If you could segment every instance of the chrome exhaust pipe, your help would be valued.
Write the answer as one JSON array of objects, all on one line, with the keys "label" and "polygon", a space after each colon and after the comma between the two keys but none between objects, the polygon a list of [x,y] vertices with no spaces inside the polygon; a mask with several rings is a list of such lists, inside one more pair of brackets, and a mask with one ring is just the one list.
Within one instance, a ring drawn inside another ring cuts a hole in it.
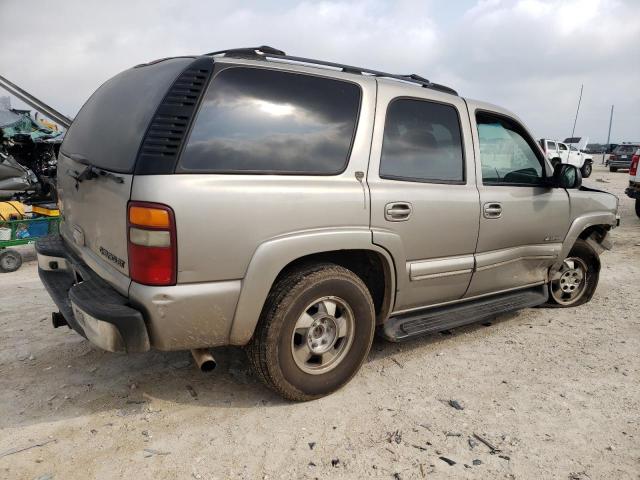
[{"label": "chrome exhaust pipe", "polygon": [[204,348],[200,348],[198,349],[192,349],[191,353],[199,369],[203,372],[208,372],[212,371],[216,368],[217,364],[214,358],[211,354],[208,349]]}]

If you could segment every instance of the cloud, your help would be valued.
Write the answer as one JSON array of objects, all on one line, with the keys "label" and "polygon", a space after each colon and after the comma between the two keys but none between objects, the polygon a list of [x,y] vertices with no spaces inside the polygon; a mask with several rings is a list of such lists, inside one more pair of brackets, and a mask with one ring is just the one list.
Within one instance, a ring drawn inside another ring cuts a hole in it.
[{"label": "cloud", "polygon": [[638,1],[592,0],[573,0],[558,2],[539,0],[461,2],[404,0],[396,2],[378,0],[344,1],[270,1],[247,3],[225,0],[212,2],[160,0],[152,2],[67,0],[54,5],[43,0],[29,1],[29,15],[25,14],[25,3],[18,0],[1,0],[0,5],[0,73],[66,114],[74,115],[87,97],[106,79],[135,64],[170,55],[193,54],[232,47],[268,44],[294,54],[403,73],[418,73],[437,82],[448,84],[464,95],[496,103],[517,112],[539,136],[558,137],[569,136],[580,84],[585,83],[585,93],[577,130],[595,140],[605,139],[609,105],[616,103],[615,136],[617,140],[638,138],[640,99],[637,93],[640,76],[636,58],[640,58],[640,5]]}]

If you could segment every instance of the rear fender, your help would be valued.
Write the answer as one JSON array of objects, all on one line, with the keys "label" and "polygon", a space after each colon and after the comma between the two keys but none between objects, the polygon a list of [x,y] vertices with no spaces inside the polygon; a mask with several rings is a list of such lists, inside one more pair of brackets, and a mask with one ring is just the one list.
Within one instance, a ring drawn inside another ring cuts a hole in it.
[{"label": "rear fender", "polygon": [[[395,272],[392,259],[387,251],[373,244],[371,232],[368,228],[351,228],[347,229],[315,230],[277,237],[262,244],[255,251],[242,282],[242,288],[230,333],[229,343],[233,345],[246,345],[252,337],[266,299],[279,273],[290,263],[300,258],[314,254],[339,250],[369,250],[381,254],[387,263],[391,272]],[[395,282],[390,291],[395,293]],[[391,275],[391,279],[394,283],[395,275]]]}]

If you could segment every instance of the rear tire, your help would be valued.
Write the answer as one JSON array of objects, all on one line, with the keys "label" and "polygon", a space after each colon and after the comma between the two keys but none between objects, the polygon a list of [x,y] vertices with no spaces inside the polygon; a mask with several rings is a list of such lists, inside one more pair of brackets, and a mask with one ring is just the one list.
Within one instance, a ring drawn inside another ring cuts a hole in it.
[{"label": "rear tire", "polygon": [[257,376],[272,390],[289,400],[304,401],[320,398],[333,392],[345,385],[357,372],[367,356],[372,343],[375,327],[375,311],[370,293],[363,281],[353,272],[338,265],[325,263],[303,267],[280,279],[273,288],[266,301],[254,335],[246,349],[249,360]]},{"label": "rear tire", "polygon": [[599,280],[599,271],[600,267],[598,255],[584,240],[578,239],[572,248],[559,271],[555,273],[548,285],[549,293],[549,298],[545,306],[549,307],[562,308],[576,307],[590,301],[594,294]]},{"label": "rear tire", "polygon": [[4,273],[8,273],[13,272],[17,270],[21,267],[23,260],[21,254],[15,250],[9,249],[0,252],[0,272]]},{"label": "rear tire", "polygon": [[582,167],[581,170],[582,176],[583,178],[587,178],[591,175],[592,171],[592,165],[590,162],[586,162]]},{"label": "rear tire", "polygon": [[610,172],[617,172],[618,168],[616,167],[614,167],[610,166],[609,169]]},{"label": "rear tire", "polygon": [[635,210],[636,214],[640,219],[640,198],[639,198],[635,200]]}]

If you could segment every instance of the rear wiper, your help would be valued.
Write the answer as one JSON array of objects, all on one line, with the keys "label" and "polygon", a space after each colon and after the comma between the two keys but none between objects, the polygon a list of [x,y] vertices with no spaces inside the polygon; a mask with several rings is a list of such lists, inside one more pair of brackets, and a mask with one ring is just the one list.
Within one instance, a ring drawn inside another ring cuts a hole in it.
[{"label": "rear wiper", "polygon": [[120,184],[124,183],[124,178],[104,170],[91,165],[88,165],[80,172],[73,170],[68,171],[68,173],[76,182],[76,189],[79,189],[79,184],[86,180],[87,181],[97,178],[102,177],[110,179]]}]

